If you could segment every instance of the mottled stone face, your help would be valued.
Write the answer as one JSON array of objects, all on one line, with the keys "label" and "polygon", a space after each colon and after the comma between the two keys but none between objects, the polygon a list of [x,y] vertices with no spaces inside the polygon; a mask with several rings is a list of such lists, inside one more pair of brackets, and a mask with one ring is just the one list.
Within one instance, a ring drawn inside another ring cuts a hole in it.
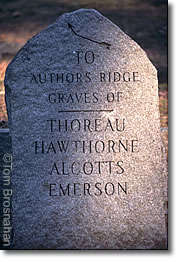
[{"label": "mottled stone face", "polygon": [[142,49],[119,28],[95,10],[82,9],[77,11],[60,16],[54,23],[27,42],[8,67],[6,74],[6,99],[12,140],[13,156],[13,230],[14,234],[12,248],[19,249],[149,249],[166,249],[166,232],[163,206],[164,202],[164,192],[163,175],[164,171],[159,118],[157,72]]}]

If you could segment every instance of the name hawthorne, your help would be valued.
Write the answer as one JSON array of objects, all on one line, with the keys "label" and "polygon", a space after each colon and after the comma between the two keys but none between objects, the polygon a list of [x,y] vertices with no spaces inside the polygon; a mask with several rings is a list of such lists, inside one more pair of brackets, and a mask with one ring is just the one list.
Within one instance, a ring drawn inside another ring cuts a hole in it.
[{"label": "name hawthorne", "polygon": [[138,145],[138,141],[137,139],[134,139],[130,140],[109,140],[105,141],[101,140],[88,140],[83,141],[79,140],[73,140],[69,141],[65,140],[45,141],[35,141],[34,144],[34,148],[35,154],[53,154],[70,152],[75,153],[114,153],[129,152],[133,153],[134,152],[138,152],[138,148],[137,150]]}]

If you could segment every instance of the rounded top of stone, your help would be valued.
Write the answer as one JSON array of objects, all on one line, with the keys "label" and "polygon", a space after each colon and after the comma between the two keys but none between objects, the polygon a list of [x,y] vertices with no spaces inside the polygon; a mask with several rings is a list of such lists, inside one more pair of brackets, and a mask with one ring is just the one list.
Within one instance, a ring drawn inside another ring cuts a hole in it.
[{"label": "rounded top of stone", "polygon": [[56,23],[59,23],[61,19],[65,19],[64,18],[68,19],[68,17],[74,17],[79,16],[77,17],[81,16],[84,19],[87,14],[90,18],[91,15],[92,19],[94,17],[101,17],[105,20],[109,22],[113,25],[116,25],[114,24],[110,21],[110,20],[105,17],[99,12],[97,10],[90,8],[92,9],[81,8],[79,9],[71,12],[65,13],[63,14],[56,19]]},{"label": "rounded top of stone", "polygon": [[92,8],[90,9],[85,8],[81,8],[72,12],[69,12],[62,15],[72,15],[81,13],[85,12],[83,13],[87,12],[86,13],[88,12],[94,14],[94,15],[97,14],[102,16],[98,11]]},{"label": "rounded top of stone", "polygon": [[[72,12],[66,13],[58,17],[55,22],[29,40],[19,52],[7,68],[5,83],[7,83],[8,75],[13,71],[13,76],[14,76],[25,68],[25,71],[30,72],[35,67],[39,67],[44,64],[48,67],[54,60],[56,48],[63,51],[57,51],[57,58],[63,54],[64,51],[65,54],[72,48],[84,48],[89,46],[91,48],[98,47],[110,50],[109,55],[111,52],[111,63],[116,63],[118,59],[124,60],[125,56],[127,61],[124,61],[124,65],[129,65],[129,62],[134,63],[136,66],[140,63],[152,66],[155,71],[155,69],[148,59],[145,53],[138,44],[134,41],[117,26],[95,9],[86,9],[82,8]],[[106,45],[112,46],[108,49]],[[64,63],[62,67],[66,67]],[[59,59],[63,61],[63,58]]]},{"label": "rounded top of stone", "polygon": [[71,13],[73,14],[81,12],[91,12],[96,13],[101,15],[96,9],[90,8],[81,8],[72,12]]}]

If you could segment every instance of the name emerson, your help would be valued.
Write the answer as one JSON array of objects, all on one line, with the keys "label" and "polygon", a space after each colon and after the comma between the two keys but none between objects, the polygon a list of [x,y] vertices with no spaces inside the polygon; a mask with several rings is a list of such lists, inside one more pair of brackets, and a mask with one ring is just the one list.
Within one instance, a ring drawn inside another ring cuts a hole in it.
[{"label": "name emerson", "polygon": [[123,194],[127,195],[127,182],[122,183],[116,182],[118,183],[107,182],[101,183],[103,182],[96,182],[91,184],[90,182],[86,182],[82,183],[78,182],[72,182],[74,183],[69,183],[64,185],[60,183],[56,184],[57,183],[50,183],[49,186],[49,195],[53,197],[57,197],[70,196],[70,197],[75,196],[81,196],[98,197],[102,195],[103,196],[110,196]]}]

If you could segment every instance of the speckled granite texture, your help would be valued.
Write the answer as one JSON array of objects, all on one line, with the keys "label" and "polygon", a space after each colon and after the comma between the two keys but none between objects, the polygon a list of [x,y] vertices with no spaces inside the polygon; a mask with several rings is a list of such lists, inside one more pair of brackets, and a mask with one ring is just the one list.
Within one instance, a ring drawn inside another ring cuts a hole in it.
[{"label": "speckled granite texture", "polygon": [[165,173],[165,163],[162,151],[158,102],[158,91],[157,72],[142,49],[120,29],[110,21],[94,10],[81,9],[77,11],[60,16],[54,23],[31,39],[27,43],[19,52],[7,68],[5,81],[7,105],[13,154],[13,198],[12,202],[13,214],[13,230],[14,234],[11,248],[20,249],[167,249],[164,203],[164,197],[165,185],[163,181],[163,173]]}]

